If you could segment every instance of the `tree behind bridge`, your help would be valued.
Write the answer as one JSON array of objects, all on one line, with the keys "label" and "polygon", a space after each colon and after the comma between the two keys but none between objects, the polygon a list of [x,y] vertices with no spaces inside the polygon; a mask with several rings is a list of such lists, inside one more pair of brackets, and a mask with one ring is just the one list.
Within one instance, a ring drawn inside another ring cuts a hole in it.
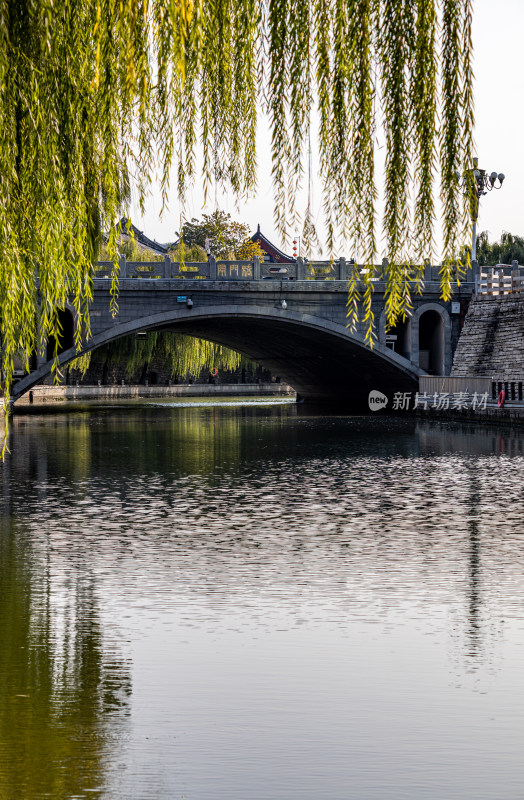
[{"label": "tree behind bridge", "polygon": [[210,215],[205,214],[200,221],[194,218],[183,225],[181,232],[177,234],[183,241],[186,246],[190,248],[196,245],[205,249],[207,241],[209,243],[211,252],[217,259],[251,259],[256,256],[262,258],[264,253],[258,242],[253,242],[250,237],[250,229],[248,224],[239,222],[232,219],[229,213],[217,209]]},{"label": "tree behind bridge", "polygon": [[508,232],[503,232],[500,241],[491,243],[489,242],[488,231],[481,232],[477,239],[477,259],[480,266],[494,266],[498,264],[511,264],[514,259],[521,265],[524,264],[524,237],[512,234]]}]

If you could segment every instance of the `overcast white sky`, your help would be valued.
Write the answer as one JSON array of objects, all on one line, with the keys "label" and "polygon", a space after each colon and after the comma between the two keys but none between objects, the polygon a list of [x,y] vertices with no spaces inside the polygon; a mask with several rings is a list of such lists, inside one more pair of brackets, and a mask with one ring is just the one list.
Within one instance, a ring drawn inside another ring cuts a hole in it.
[{"label": "overcast white sky", "polygon": [[[491,240],[498,239],[504,230],[524,236],[524,221],[519,187],[524,187],[524,131],[523,127],[524,71],[523,37],[524,31],[524,0],[474,0],[474,23],[476,122],[475,138],[479,165],[487,170],[505,173],[506,179],[502,189],[491,193],[482,199],[479,220],[479,230],[489,230]],[[254,232],[259,222],[263,233],[277,245],[281,245],[273,224],[273,201],[270,176],[270,163],[267,132],[261,123],[259,133],[259,184],[256,197],[236,210],[234,200],[219,195],[219,206],[241,221],[247,222]],[[149,236],[161,242],[172,241],[180,225],[180,210],[174,191],[168,212],[160,218],[160,199],[153,190],[144,218],[134,209],[133,222]],[[206,207],[203,203],[203,193],[197,184],[189,194],[186,210],[187,216],[200,218],[203,213],[211,213],[216,206],[214,192]],[[315,214],[321,224],[320,201],[320,185],[314,187]],[[290,244],[283,248],[290,252]]]}]

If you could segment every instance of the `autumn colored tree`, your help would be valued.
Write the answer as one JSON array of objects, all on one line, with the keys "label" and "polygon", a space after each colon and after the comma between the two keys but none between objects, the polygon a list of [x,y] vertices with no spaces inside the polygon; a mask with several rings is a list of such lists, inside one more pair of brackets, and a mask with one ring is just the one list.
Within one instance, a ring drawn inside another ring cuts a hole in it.
[{"label": "autumn colored tree", "polygon": [[182,231],[176,233],[184,242],[187,247],[197,245],[205,250],[206,242],[209,242],[211,252],[217,259],[237,258],[246,260],[257,256],[262,258],[264,254],[259,244],[251,240],[249,225],[231,219],[231,214],[217,209],[210,215],[205,214],[202,220],[193,219],[183,225]]}]

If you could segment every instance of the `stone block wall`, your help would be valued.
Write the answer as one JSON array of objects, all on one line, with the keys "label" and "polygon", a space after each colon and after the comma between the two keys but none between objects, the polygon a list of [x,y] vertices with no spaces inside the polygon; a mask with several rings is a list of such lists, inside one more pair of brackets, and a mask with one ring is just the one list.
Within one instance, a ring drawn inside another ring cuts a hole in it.
[{"label": "stone block wall", "polygon": [[471,301],[455,354],[451,375],[456,377],[481,375],[500,379],[522,379],[524,375],[524,295],[507,295],[502,297],[478,296]]}]

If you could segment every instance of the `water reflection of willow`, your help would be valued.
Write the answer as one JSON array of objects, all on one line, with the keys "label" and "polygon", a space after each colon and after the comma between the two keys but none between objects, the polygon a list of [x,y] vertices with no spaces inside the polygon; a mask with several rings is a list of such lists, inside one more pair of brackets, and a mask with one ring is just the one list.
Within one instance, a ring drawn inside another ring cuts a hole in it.
[{"label": "water reflection of willow", "polygon": [[[287,407],[259,410],[250,408],[234,409],[155,408],[56,420],[54,430],[38,429],[38,446],[31,442],[32,434],[17,443],[11,468],[16,472],[19,458],[24,461],[24,443],[46,460],[39,477],[40,494],[33,504],[17,505],[17,513],[32,514],[56,536],[65,523],[55,509],[66,508],[70,552],[87,549],[102,563],[111,559],[121,579],[133,581],[133,571],[173,579],[182,594],[220,596],[221,608],[241,602],[247,591],[265,599],[277,585],[285,603],[297,602],[296,585],[304,586],[300,601],[323,605],[326,585],[342,587],[325,595],[363,615],[386,614],[407,598],[421,606],[444,602],[467,610],[462,625],[470,630],[470,644],[480,641],[483,603],[497,604],[489,588],[493,569],[502,596],[514,577],[506,559],[510,550],[513,561],[522,521],[521,486],[523,437],[517,432],[496,435],[489,429],[385,420],[313,419],[293,416]],[[71,473],[71,451],[80,448],[84,456],[81,479]],[[498,529],[501,515],[507,520],[503,537]]]},{"label": "water reflection of willow", "polygon": [[137,409],[124,407],[111,413],[103,409],[96,413],[61,414],[14,418],[11,433],[12,464],[8,467],[23,473],[25,479],[34,472],[34,465],[42,460],[43,450],[50,461],[51,472],[60,472],[69,484],[96,473],[122,472],[122,457],[126,462],[126,474],[161,471],[171,474],[173,470],[204,473],[213,472],[217,464],[238,462],[257,454],[257,429],[262,425],[264,437],[269,437],[269,443],[276,443],[282,433],[278,431],[295,409],[286,405],[264,406],[267,419],[261,420],[257,414],[261,410],[249,406],[232,409],[226,406],[205,408],[148,406]]},{"label": "water reflection of willow", "polygon": [[0,733],[2,757],[0,764],[0,798],[39,798],[102,797],[106,779],[107,765],[115,755],[116,738],[122,736],[131,688],[129,666],[107,643],[107,632],[102,631],[98,608],[97,589],[89,571],[76,572],[52,556],[42,538],[26,536],[22,526],[4,519],[0,539],[0,566],[2,577],[0,611]]},{"label": "water reflection of willow", "polygon": [[350,618],[368,621],[391,618],[406,604],[422,615],[446,608],[461,651],[474,661],[485,652],[493,621],[511,617],[512,602],[523,595],[520,577],[524,562],[520,539],[524,523],[522,502],[523,436],[517,431],[495,432],[488,428],[387,420],[310,418],[286,407],[246,409],[150,408],[59,417],[24,422],[15,430],[16,446],[6,469],[10,470],[8,495],[13,515],[25,521],[32,542],[43,529],[53,545],[53,564],[61,556],[65,572],[87,556],[104,578],[104,593],[125,586],[127,603],[142,601],[144,578],[176,597],[179,609],[190,603],[189,625],[199,618],[216,626],[224,614],[242,614],[249,621],[251,607],[258,608],[255,624],[262,625],[278,594],[280,607],[294,618],[334,613],[342,626]]}]

